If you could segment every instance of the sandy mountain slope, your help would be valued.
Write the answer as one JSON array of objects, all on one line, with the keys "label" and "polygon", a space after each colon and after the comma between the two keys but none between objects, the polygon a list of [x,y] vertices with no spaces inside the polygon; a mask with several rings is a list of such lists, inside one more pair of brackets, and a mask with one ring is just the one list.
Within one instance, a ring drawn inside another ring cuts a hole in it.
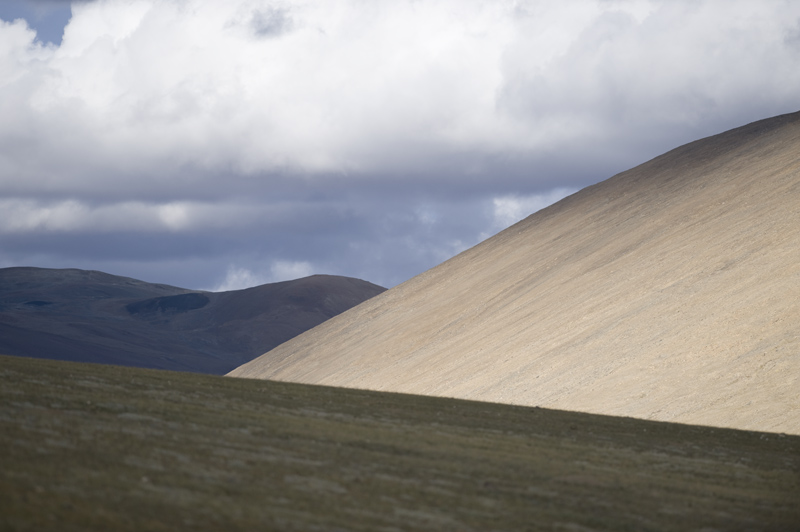
[{"label": "sandy mountain slope", "polygon": [[0,269],[0,353],[23,356],[219,374],[225,373],[262,353],[385,290],[369,282],[346,277],[322,275],[228,292],[206,292],[150,283],[95,271],[17,267]]},{"label": "sandy mountain slope", "polygon": [[581,191],[533,215],[458,256],[301,335],[230,373],[239,376],[454,397],[681,422],[800,434],[800,112],[764,120],[683,146]]}]

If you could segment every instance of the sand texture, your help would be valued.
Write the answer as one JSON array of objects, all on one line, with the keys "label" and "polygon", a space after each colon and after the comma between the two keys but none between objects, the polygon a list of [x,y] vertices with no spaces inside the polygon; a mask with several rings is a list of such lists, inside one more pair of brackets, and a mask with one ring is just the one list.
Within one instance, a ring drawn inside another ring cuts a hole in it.
[{"label": "sand texture", "polygon": [[330,320],[229,373],[235,376],[454,397],[687,423],[800,434],[800,112],[768,119],[685,145],[562,200],[438,266]]}]

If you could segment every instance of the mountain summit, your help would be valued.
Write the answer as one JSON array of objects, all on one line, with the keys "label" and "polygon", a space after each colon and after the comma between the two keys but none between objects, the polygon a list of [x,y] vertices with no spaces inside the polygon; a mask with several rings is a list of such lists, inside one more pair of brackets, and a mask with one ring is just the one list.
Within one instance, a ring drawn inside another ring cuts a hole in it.
[{"label": "mountain summit", "polygon": [[444,263],[328,321],[235,370],[228,375],[444,396],[688,423],[800,433],[800,112],[763,120],[683,146],[563,199]]}]

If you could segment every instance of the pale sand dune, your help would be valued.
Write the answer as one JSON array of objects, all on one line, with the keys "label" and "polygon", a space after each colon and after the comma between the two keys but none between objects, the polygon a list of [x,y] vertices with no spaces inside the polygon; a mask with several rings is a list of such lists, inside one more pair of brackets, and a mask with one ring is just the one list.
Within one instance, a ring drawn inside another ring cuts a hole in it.
[{"label": "pale sand dune", "polygon": [[456,397],[690,423],[800,434],[800,112],[766,120],[686,145],[573,195],[533,215],[462,254],[330,320],[229,373],[233,376]]}]

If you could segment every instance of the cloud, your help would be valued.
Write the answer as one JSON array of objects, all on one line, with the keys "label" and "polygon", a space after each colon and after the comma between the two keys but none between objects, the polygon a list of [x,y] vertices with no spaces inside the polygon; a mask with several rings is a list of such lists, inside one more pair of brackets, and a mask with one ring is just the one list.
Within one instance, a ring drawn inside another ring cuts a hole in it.
[{"label": "cloud", "polygon": [[[25,169],[35,187],[45,187],[56,169],[76,186],[94,187],[98,181],[157,171],[172,174],[184,168],[234,172],[237,176],[278,172],[378,175],[396,169],[414,170],[443,160],[452,165],[459,157],[536,156],[581,141],[609,145],[608,131],[627,125],[631,129],[714,120],[723,110],[760,100],[763,107],[781,108],[795,104],[800,69],[773,68],[774,64],[796,64],[797,54],[786,42],[800,15],[800,7],[785,3],[720,2],[580,2],[556,6],[552,4],[479,1],[379,2],[370,7],[350,0],[273,5],[252,1],[110,1],[76,5],[61,47],[49,51],[33,42],[33,34],[5,27],[1,35],[6,69],[3,97],[9,103],[0,133],[5,146],[26,146],[29,150],[5,149],[0,178],[6,183],[15,177],[8,169]],[[49,154],[34,164],[32,152]]]},{"label": "cloud", "polygon": [[255,274],[251,271],[245,268],[238,268],[234,266],[229,266],[226,276],[222,283],[209,290],[214,291],[226,291],[237,290],[268,283],[268,277]]},{"label": "cloud", "polygon": [[[494,198],[492,202],[493,210],[491,231],[497,232],[514,224],[532,214],[577,191],[571,188],[558,188],[544,194],[538,194],[527,196],[508,195]],[[494,234],[491,232],[481,234],[484,239]]]},{"label": "cloud", "polygon": [[271,271],[273,279],[278,280],[288,280],[305,277],[314,274],[314,268],[310,263],[302,261],[295,262],[283,261],[277,261],[271,265]]},{"label": "cloud", "polygon": [[309,276],[315,273],[314,267],[310,263],[303,261],[274,261],[269,268],[267,273],[257,273],[243,267],[229,266],[225,278],[222,282],[210,290],[214,291],[226,291],[243,289],[264,284],[297,279]]},{"label": "cloud", "polygon": [[252,223],[256,218],[263,217],[260,207],[246,204],[204,203],[185,201],[178,201],[156,204],[134,201],[95,205],[78,200],[39,201],[28,199],[10,198],[0,200],[0,233],[54,232],[64,233],[79,231],[87,233],[106,233],[124,231],[179,232],[242,227]]},{"label": "cloud", "polygon": [[253,30],[258,37],[278,37],[289,32],[293,29],[293,20],[288,8],[278,8],[270,6],[262,10],[254,10],[251,16],[250,23]]},{"label": "cloud", "polygon": [[135,277],[138,270],[163,271],[173,284],[216,285],[226,278],[229,265],[272,280],[272,264],[313,264],[316,271],[360,276],[390,286],[445,259],[562,194],[600,180],[683,143],[771,115],[797,110],[800,91],[800,3],[704,0],[697,2],[582,0],[567,3],[465,0],[393,1],[317,0],[107,0],[74,4],[60,46],[43,43],[25,20],[0,24],[0,261],[45,265],[109,264]]}]

